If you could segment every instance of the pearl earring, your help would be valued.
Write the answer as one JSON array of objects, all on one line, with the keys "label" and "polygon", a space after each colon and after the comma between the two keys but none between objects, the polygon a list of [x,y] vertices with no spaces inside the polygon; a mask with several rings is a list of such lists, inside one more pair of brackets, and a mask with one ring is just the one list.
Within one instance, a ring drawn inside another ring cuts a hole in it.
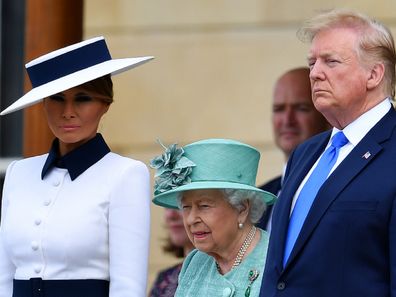
[{"label": "pearl earring", "polygon": [[243,228],[243,223],[238,223],[238,228],[241,229]]}]

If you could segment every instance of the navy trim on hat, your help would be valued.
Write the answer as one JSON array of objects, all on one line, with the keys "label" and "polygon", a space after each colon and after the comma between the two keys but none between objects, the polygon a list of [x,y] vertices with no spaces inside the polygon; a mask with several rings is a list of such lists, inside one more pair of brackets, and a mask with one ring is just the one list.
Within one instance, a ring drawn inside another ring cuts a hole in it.
[{"label": "navy trim on hat", "polygon": [[102,39],[65,53],[27,68],[27,71],[33,87],[34,88],[54,80],[81,70],[101,63],[112,59],[104,39]]}]

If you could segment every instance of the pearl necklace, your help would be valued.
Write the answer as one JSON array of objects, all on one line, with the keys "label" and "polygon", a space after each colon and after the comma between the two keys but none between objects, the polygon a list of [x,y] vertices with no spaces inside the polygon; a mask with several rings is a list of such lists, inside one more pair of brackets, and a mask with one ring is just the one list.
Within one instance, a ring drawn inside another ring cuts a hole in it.
[{"label": "pearl necklace", "polygon": [[[257,228],[254,226],[253,225],[239,250],[232,266],[231,270],[240,265],[245,254],[247,250],[251,244],[256,233]],[[219,264],[216,261],[216,267],[219,273],[220,272],[221,272]]]}]

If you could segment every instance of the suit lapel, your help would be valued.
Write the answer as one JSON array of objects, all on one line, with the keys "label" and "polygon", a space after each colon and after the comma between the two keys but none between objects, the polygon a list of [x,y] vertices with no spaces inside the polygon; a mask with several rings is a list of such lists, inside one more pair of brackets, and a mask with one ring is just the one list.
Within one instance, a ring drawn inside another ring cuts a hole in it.
[{"label": "suit lapel", "polygon": [[[270,185],[267,187],[262,186],[261,189],[269,192],[275,194],[273,195],[278,195],[281,188],[281,183],[282,177],[280,176],[272,181]],[[273,203],[272,205],[268,205],[264,214],[261,220],[263,229],[266,229],[266,227],[268,224],[271,217],[272,210],[273,208]]]},{"label": "suit lapel", "polygon": [[[311,208],[286,265],[286,267],[290,264],[300,251],[308,239],[331,204],[351,181],[356,176],[371,162],[375,159],[375,156],[381,153],[382,149],[381,143],[388,140],[394,128],[396,121],[393,108],[381,121],[374,126],[371,130],[341,163],[326,181],[319,191]],[[282,250],[283,252],[284,242],[283,242]],[[287,234],[287,230],[283,233]]]},{"label": "suit lapel", "polygon": [[[271,236],[274,245],[274,249],[277,268],[279,273],[283,270],[283,254],[289,220],[290,210],[293,197],[303,179],[325,148],[328,142],[331,132],[326,132],[323,136],[310,143],[300,154],[308,157],[299,159],[296,164],[292,164],[293,169],[289,172],[286,172],[286,174],[283,187],[277,203],[276,203],[274,211]],[[290,159],[291,162],[293,160],[293,156]]]}]

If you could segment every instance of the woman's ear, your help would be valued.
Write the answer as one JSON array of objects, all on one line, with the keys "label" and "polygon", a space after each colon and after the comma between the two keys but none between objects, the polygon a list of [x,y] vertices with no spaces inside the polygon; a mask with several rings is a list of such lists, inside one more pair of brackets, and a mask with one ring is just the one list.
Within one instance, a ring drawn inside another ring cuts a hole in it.
[{"label": "woman's ear", "polygon": [[249,215],[251,204],[249,199],[247,199],[242,202],[242,207],[239,211],[238,220],[239,223],[245,223],[247,220]]}]

